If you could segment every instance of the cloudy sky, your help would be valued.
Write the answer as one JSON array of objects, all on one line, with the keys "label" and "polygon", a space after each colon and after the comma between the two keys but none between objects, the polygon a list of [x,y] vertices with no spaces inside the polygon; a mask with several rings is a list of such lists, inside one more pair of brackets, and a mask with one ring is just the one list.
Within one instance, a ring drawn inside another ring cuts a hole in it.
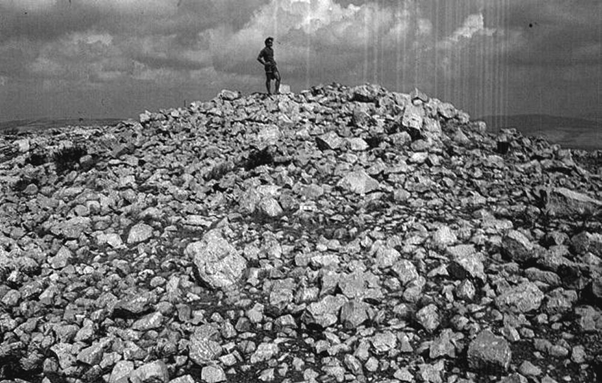
[{"label": "cloudy sky", "polygon": [[188,105],[191,101],[212,99],[221,89],[239,90],[246,94],[264,91],[264,72],[256,58],[266,36],[275,36],[276,59],[285,84],[297,92],[315,85],[336,82],[347,85],[376,82],[391,91],[410,92],[415,86],[430,95],[451,103],[476,117],[492,114],[544,113],[562,116],[602,116],[602,0],[195,0],[0,0],[0,121],[45,117],[58,118],[135,117],[146,109],[151,111]]}]

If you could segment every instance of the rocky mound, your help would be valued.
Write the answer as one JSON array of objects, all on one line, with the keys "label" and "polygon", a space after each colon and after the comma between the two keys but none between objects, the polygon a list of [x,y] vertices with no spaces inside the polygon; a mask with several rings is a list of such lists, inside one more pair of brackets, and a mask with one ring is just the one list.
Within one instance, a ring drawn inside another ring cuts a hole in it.
[{"label": "rocky mound", "polygon": [[3,136],[0,142],[0,379],[37,382],[431,382],[593,382],[601,378],[602,350],[602,185],[599,153],[571,151],[507,130],[502,138],[486,133],[486,127],[450,105],[415,91],[410,94],[393,93],[373,84],[350,88],[335,84],[269,98],[223,90],[213,101],[193,103],[189,108],[141,114],[140,120],[103,128],[54,129],[33,135]]}]

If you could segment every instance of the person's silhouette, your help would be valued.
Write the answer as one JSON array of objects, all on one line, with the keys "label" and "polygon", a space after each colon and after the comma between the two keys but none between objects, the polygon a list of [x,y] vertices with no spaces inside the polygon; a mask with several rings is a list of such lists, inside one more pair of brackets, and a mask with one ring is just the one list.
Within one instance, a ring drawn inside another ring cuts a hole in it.
[{"label": "person's silhouette", "polygon": [[271,80],[275,80],[275,93],[278,94],[279,93],[280,83],[281,78],[274,59],[274,51],[272,47],[274,39],[272,37],[268,37],[265,41],[265,46],[260,52],[257,59],[264,67],[266,76],[266,85],[267,93],[271,95]]}]

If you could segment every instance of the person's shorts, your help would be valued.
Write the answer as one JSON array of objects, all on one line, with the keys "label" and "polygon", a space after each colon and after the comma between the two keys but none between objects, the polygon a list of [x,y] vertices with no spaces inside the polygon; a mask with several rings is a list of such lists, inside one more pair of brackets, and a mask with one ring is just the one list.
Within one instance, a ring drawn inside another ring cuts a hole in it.
[{"label": "person's shorts", "polygon": [[278,69],[274,66],[267,65],[269,66],[265,66],[265,70],[266,76],[268,80],[276,79],[277,78],[279,74]]}]

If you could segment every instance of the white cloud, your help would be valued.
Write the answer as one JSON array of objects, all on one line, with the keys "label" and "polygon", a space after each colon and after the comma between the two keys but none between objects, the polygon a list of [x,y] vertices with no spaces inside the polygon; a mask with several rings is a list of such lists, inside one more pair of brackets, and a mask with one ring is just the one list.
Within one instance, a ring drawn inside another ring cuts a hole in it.
[{"label": "white cloud", "polygon": [[476,35],[481,35],[490,36],[494,34],[496,29],[490,28],[486,28],[483,13],[475,14],[467,16],[462,26],[456,29],[446,40],[453,43],[457,43],[463,40],[468,40],[472,38]]}]

